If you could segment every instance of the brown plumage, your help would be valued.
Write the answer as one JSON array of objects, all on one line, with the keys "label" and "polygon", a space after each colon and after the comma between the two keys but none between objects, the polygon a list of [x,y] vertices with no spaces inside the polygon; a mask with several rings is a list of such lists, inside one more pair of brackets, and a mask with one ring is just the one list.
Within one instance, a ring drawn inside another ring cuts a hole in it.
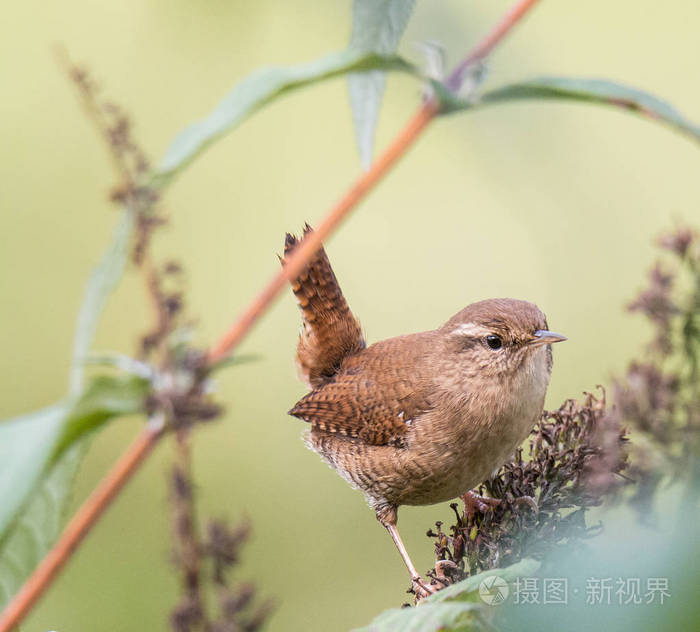
[{"label": "brown plumage", "polygon": [[[316,387],[328,381],[338,370],[344,358],[360,351],[366,347],[359,322],[355,319],[346,302],[325,252],[322,247],[300,275],[291,285],[302,313],[302,328],[297,350],[297,364],[301,377],[309,387]],[[298,242],[297,238],[288,233],[285,240],[285,257],[290,254]],[[312,230],[308,223],[303,234],[306,234]]]},{"label": "brown plumage", "polygon": [[[306,269],[292,285],[302,312],[303,324],[296,361],[311,391],[288,412],[311,424],[305,441],[318,453],[352,485],[362,490],[381,523],[388,529],[411,574],[418,595],[431,591],[416,571],[396,530],[397,510],[400,505],[423,505],[449,500],[472,489],[498,468],[527,436],[541,412],[552,364],[550,344],[566,338],[548,331],[545,317],[533,303],[511,299],[491,299],[469,305],[436,330],[388,339],[366,347],[360,327],[346,303],[324,250],[320,250]],[[293,249],[298,240],[287,235],[285,255]]]}]

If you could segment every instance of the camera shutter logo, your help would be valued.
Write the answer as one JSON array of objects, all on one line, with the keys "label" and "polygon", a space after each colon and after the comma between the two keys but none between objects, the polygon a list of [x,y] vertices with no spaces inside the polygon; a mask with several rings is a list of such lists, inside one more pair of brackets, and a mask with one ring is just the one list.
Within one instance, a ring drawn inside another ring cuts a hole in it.
[{"label": "camera shutter logo", "polygon": [[479,590],[479,594],[481,598],[486,604],[494,606],[504,603],[508,597],[510,591],[507,582],[502,578],[498,576],[491,576],[486,578],[480,583]]}]

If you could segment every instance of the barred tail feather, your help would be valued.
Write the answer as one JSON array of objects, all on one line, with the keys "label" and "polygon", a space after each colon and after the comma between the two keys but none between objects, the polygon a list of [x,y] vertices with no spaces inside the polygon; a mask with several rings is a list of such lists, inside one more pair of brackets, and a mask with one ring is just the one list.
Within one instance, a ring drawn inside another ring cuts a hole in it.
[{"label": "barred tail feather", "polygon": [[[302,379],[312,388],[323,384],[333,377],[346,357],[362,350],[366,346],[360,325],[347,304],[324,249],[321,248],[291,285],[302,313],[302,327],[297,349],[297,364]],[[291,234],[286,234],[283,265],[300,240]],[[304,237],[314,230],[307,224],[304,231]]]}]

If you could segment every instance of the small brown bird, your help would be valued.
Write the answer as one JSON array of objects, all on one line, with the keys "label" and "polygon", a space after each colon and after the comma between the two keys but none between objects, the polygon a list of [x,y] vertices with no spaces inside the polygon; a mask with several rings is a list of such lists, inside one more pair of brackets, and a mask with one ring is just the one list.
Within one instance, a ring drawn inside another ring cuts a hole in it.
[{"label": "small brown bird", "polygon": [[[296,354],[300,376],[311,389],[288,413],[312,424],[304,440],[352,485],[362,490],[381,524],[388,530],[411,576],[415,592],[422,597],[433,590],[418,574],[397,532],[397,510],[400,505],[426,505],[448,500],[470,491],[499,468],[528,435],[542,411],[552,365],[551,343],[567,340],[564,336],[547,330],[545,315],[532,303],[511,299],[491,299],[469,305],[436,330],[388,339],[366,347],[360,325],[348,307],[326,255],[321,248],[292,285],[302,313],[302,326]],[[299,240],[288,234],[285,243],[285,257],[294,249]],[[480,502],[479,496],[466,494],[465,502]],[[312,230],[307,224],[305,234]]]}]

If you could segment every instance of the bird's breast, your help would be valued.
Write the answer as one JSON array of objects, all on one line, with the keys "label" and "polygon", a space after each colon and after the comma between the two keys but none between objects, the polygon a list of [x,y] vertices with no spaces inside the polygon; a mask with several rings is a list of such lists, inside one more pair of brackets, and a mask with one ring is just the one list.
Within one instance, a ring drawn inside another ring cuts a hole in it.
[{"label": "bird's breast", "polygon": [[461,391],[442,390],[437,393],[433,409],[414,424],[408,434],[404,459],[411,462],[416,479],[413,486],[415,501],[405,498],[404,504],[423,504],[423,498],[431,497],[430,502],[439,502],[453,498],[481,483],[504,463],[529,434],[541,413],[549,376],[546,366],[546,354],[538,349],[527,360],[528,364],[512,379],[503,384],[481,384],[479,388],[465,389]]}]

